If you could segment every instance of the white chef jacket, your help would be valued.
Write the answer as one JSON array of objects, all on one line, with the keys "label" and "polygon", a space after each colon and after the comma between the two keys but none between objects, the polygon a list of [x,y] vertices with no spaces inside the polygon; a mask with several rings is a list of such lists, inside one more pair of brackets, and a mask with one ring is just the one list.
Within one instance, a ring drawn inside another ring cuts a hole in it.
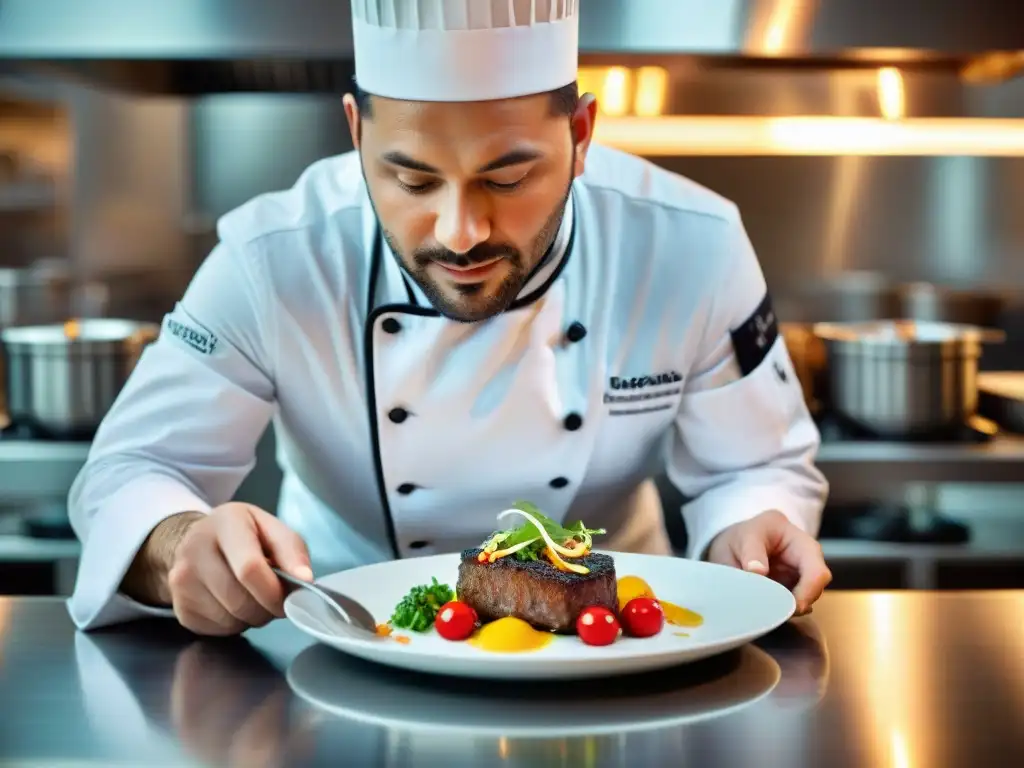
[{"label": "white chef jacket", "polygon": [[496,515],[517,500],[530,500],[553,519],[608,529],[599,546],[610,550],[671,553],[658,498],[647,479],[661,471],[692,501],[683,508],[690,557],[700,557],[718,531],[771,508],[815,536],[828,485],[814,464],[820,436],[809,414],[770,303],[765,280],[734,203],[638,157],[595,145],[588,155],[586,173],[574,182],[563,224],[552,248],[508,311],[471,325],[442,317],[404,272],[380,235],[355,151],[316,162],[287,190],[257,197],[218,221],[219,241],[141,359],[100,428],[69,497],[69,516],[83,547],[70,613],[79,628],[87,629],[170,611],[141,606],[118,592],[118,585],[140,545],[157,522],[184,509],[205,512],[229,500],[254,464],[255,445],[272,419],[284,478],[277,515],[306,539],[315,573],[477,546],[498,526]]}]

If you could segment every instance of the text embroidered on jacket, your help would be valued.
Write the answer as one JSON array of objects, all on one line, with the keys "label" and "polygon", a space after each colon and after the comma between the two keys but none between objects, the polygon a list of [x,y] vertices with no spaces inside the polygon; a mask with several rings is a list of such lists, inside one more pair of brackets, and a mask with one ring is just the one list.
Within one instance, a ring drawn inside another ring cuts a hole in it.
[{"label": "text embroidered on jacket", "polygon": [[643,389],[649,387],[682,382],[682,375],[675,371],[670,371],[662,373],[628,378],[614,376],[609,378],[609,385],[612,390],[630,390]]},{"label": "text embroidered on jacket", "polygon": [[218,342],[216,335],[206,330],[198,330],[168,317],[166,324],[167,330],[173,335],[200,353],[212,355],[216,349]]}]

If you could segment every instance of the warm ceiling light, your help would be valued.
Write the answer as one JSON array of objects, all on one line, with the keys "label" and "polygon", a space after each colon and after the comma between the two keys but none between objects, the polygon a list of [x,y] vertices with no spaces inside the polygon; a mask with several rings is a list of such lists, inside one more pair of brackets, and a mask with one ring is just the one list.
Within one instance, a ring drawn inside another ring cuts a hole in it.
[{"label": "warm ceiling light", "polygon": [[668,75],[667,71],[660,67],[642,67],[636,71],[634,106],[633,110],[636,115],[644,117],[654,117],[659,116],[663,113],[667,93]]},{"label": "warm ceiling light", "polygon": [[636,117],[603,117],[596,122],[595,140],[639,155],[652,156],[708,155],[774,155],[875,156],[879,155],[966,156],[1024,156],[1024,119],[950,118],[913,118],[902,120],[821,116],[789,117],[726,116],[667,116],[654,118]]},{"label": "warm ceiling light", "polygon": [[904,117],[906,104],[904,82],[902,75],[896,67],[884,67],[878,71],[878,95],[880,110],[883,117],[890,120],[896,120]]},{"label": "warm ceiling light", "polygon": [[626,115],[630,110],[631,71],[624,67],[610,67],[605,73],[599,94],[599,104],[604,114],[612,116]]},{"label": "warm ceiling light", "polygon": [[809,3],[802,0],[774,0],[769,7],[762,4],[761,8],[767,8],[768,12],[766,18],[748,44],[747,48],[750,52],[764,54],[770,56],[779,56],[795,48],[806,33],[808,23],[816,12],[815,3]]},{"label": "warm ceiling light", "polygon": [[978,57],[967,63],[960,72],[961,78],[966,82],[978,85],[1001,83],[1017,75],[1024,67],[1024,51],[995,51]]},{"label": "warm ceiling light", "polygon": [[663,114],[668,88],[669,73],[662,67],[648,66],[632,69],[620,66],[606,67],[583,67],[578,70],[577,83],[581,93],[591,92],[597,95],[599,112],[603,115],[615,117],[633,114],[646,117],[655,117]]}]

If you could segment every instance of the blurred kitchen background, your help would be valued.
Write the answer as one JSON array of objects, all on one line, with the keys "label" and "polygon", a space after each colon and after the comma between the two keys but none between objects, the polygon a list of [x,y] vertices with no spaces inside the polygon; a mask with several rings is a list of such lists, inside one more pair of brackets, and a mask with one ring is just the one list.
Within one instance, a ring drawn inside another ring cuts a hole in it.
[{"label": "blurred kitchen background", "polygon": [[[959,588],[1024,586],[1024,221],[1024,4],[993,0],[584,0],[580,83],[602,100],[599,140],[648,157],[733,199],[740,205],[825,439],[820,464],[834,486],[821,536],[839,588]],[[79,548],[67,526],[65,495],[88,450],[90,434],[131,366],[131,339],[171,307],[213,244],[217,217],[260,192],[287,187],[314,160],[351,149],[340,98],[352,75],[349,3],[344,0],[177,0],[0,0],[0,323],[4,336],[6,418],[0,436],[0,593],[68,594]],[[977,339],[934,325],[898,326],[887,343],[815,327],[813,323],[902,319],[972,324],[988,330]],[[279,479],[269,432],[239,497],[273,510]],[[677,496],[661,482],[671,531],[678,536]],[[96,326],[95,317],[134,321],[128,325]],[[56,332],[21,330],[42,323]]]}]

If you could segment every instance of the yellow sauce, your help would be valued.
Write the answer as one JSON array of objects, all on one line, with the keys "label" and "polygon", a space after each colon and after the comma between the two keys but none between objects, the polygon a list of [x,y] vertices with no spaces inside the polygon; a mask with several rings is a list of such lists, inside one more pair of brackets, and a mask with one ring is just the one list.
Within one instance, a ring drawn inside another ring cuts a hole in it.
[{"label": "yellow sauce", "polygon": [[702,625],[704,620],[701,615],[683,607],[659,599],[665,616],[666,623],[683,627],[698,627]]},{"label": "yellow sauce", "polygon": [[523,620],[513,617],[505,617],[483,625],[469,640],[469,644],[482,650],[500,653],[510,653],[536,651],[548,645],[554,639],[551,633],[539,631]]},{"label": "yellow sauce", "polygon": [[617,598],[620,612],[629,601],[638,597],[657,599],[663,609],[666,623],[677,626],[686,627],[697,627],[703,625],[703,616],[685,608],[656,597],[655,593],[645,581],[637,576],[627,575],[618,579],[617,586]]},{"label": "yellow sauce", "polygon": [[621,612],[630,600],[640,597],[654,598],[655,596],[649,585],[642,579],[636,576],[627,575],[618,579],[617,584],[617,595],[619,611]]}]

